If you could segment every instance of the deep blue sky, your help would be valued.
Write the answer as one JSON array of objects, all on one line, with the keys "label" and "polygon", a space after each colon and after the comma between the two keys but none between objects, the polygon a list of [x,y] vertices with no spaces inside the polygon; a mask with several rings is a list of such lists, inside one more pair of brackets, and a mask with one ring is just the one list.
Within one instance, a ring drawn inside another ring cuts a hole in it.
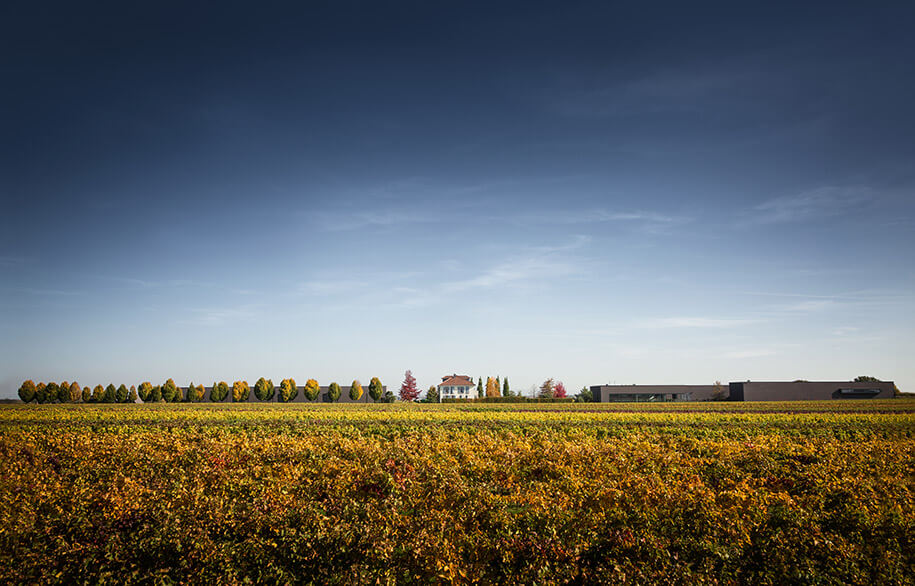
[{"label": "deep blue sky", "polygon": [[173,377],[179,382],[292,377],[345,383],[377,375],[395,389],[409,367],[425,388],[447,373],[508,376],[516,388],[526,389],[551,376],[573,389],[601,383],[693,383],[753,379],[848,379],[862,373],[895,380],[904,391],[915,384],[915,3],[696,3],[669,2],[337,3],[103,3],[6,2],[0,12],[0,396],[12,396],[22,379],[129,383]]}]

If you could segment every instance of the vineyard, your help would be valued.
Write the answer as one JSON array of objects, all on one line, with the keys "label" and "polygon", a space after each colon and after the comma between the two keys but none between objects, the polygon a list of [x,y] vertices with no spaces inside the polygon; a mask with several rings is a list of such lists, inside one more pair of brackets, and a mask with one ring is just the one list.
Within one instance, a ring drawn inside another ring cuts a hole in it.
[{"label": "vineyard", "polygon": [[915,400],[825,403],[332,405],[328,404],[93,404],[23,405],[0,408],[0,583],[124,583],[506,583],[915,584]]}]

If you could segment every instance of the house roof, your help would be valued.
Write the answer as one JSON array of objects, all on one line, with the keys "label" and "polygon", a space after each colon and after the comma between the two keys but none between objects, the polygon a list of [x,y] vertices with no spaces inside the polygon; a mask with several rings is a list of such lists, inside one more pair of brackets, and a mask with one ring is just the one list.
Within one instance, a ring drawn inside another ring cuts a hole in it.
[{"label": "house roof", "polygon": [[475,384],[469,376],[452,374],[452,375],[443,377],[441,383],[437,386],[475,386]]}]

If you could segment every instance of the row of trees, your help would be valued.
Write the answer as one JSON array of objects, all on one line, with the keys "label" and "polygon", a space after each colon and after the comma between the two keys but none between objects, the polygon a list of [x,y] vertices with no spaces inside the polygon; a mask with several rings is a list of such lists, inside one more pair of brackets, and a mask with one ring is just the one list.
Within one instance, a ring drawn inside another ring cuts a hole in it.
[{"label": "row of trees", "polygon": [[18,393],[21,400],[27,403],[34,401],[40,403],[51,403],[55,402],[68,403],[89,402],[100,403],[123,403],[136,402],[138,396],[136,388],[132,385],[129,389],[123,384],[117,387],[112,384],[81,387],[77,382],[63,382],[35,383],[31,380],[26,380],[20,387]]},{"label": "row of trees", "polygon": [[[99,384],[93,389],[88,386],[82,388],[77,382],[49,383],[35,383],[31,380],[24,381],[18,391],[20,399],[25,402],[51,403],[55,402],[68,403],[135,403],[138,398],[144,402],[202,402],[205,397],[205,387],[191,382],[184,393],[170,377],[164,384],[154,386],[148,381],[136,386],[127,387],[123,384],[117,387],[110,383],[106,388]],[[254,396],[261,401],[271,401],[275,397],[280,402],[291,402],[297,398],[299,390],[294,379],[283,379],[277,388],[271,379],[262,377],[254,385]],[[247,381],[235,381],[231,388],[225,381],[213,382],[210,395],[210,402],[224,402],[231,392],[232,402],[249,401],[251,390]],[[385,393],[379,377],[372,377],[368,389],[369,396],[376,402],[391,402],[394,398],[392,392]],[[303,396],[309,401],[316,401],[320,395],[320,384],[314,379],[309,379],[302,390]],[[365,392],[359,380],[353,380],[349,390],[349,399],[359,401]],[[328,386],[328,395],[331,401],[337,402],[342,394],[342,387],[335,381]]]}]

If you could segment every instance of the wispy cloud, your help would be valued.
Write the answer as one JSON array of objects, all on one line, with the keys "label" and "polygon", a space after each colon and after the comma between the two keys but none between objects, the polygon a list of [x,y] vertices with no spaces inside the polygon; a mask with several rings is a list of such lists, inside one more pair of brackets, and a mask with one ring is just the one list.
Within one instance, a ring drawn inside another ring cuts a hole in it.
[{"label": "wispy cloud", "polygon": [[724,358],[733,359],[744,359],[771,356],[777,354],[775,350],[768,348],[759,348],[753,349],[736,350],[727,352],[722,355]]},{"label": "wispy cloud", "polygon": [[774,198],[755,206],[751,215],[752,222],[765,224],[795,222],[840,215],[872,199],[874,195],[868,187],[860,186],[824,186],[796,194]]},{"label": "wispy cloud", "polygon": [[243,322],[249,322],[257,316],[259,306],[250,304],[233,307],[213,307],[195,308],[190,310],[191,316],[181,322],[182,323],[203,326],[223,326]]},{"label": "wispy cloud", "polygon": [[752,318],[729,318],[707,317],[688,316],[686,317],[676,317],[648,319],[637,323],[637,326],[643,328],[656,328],[660,329],[671,328],[707,328],[714,329],[735,328],[758,323],[764,320]]}]

